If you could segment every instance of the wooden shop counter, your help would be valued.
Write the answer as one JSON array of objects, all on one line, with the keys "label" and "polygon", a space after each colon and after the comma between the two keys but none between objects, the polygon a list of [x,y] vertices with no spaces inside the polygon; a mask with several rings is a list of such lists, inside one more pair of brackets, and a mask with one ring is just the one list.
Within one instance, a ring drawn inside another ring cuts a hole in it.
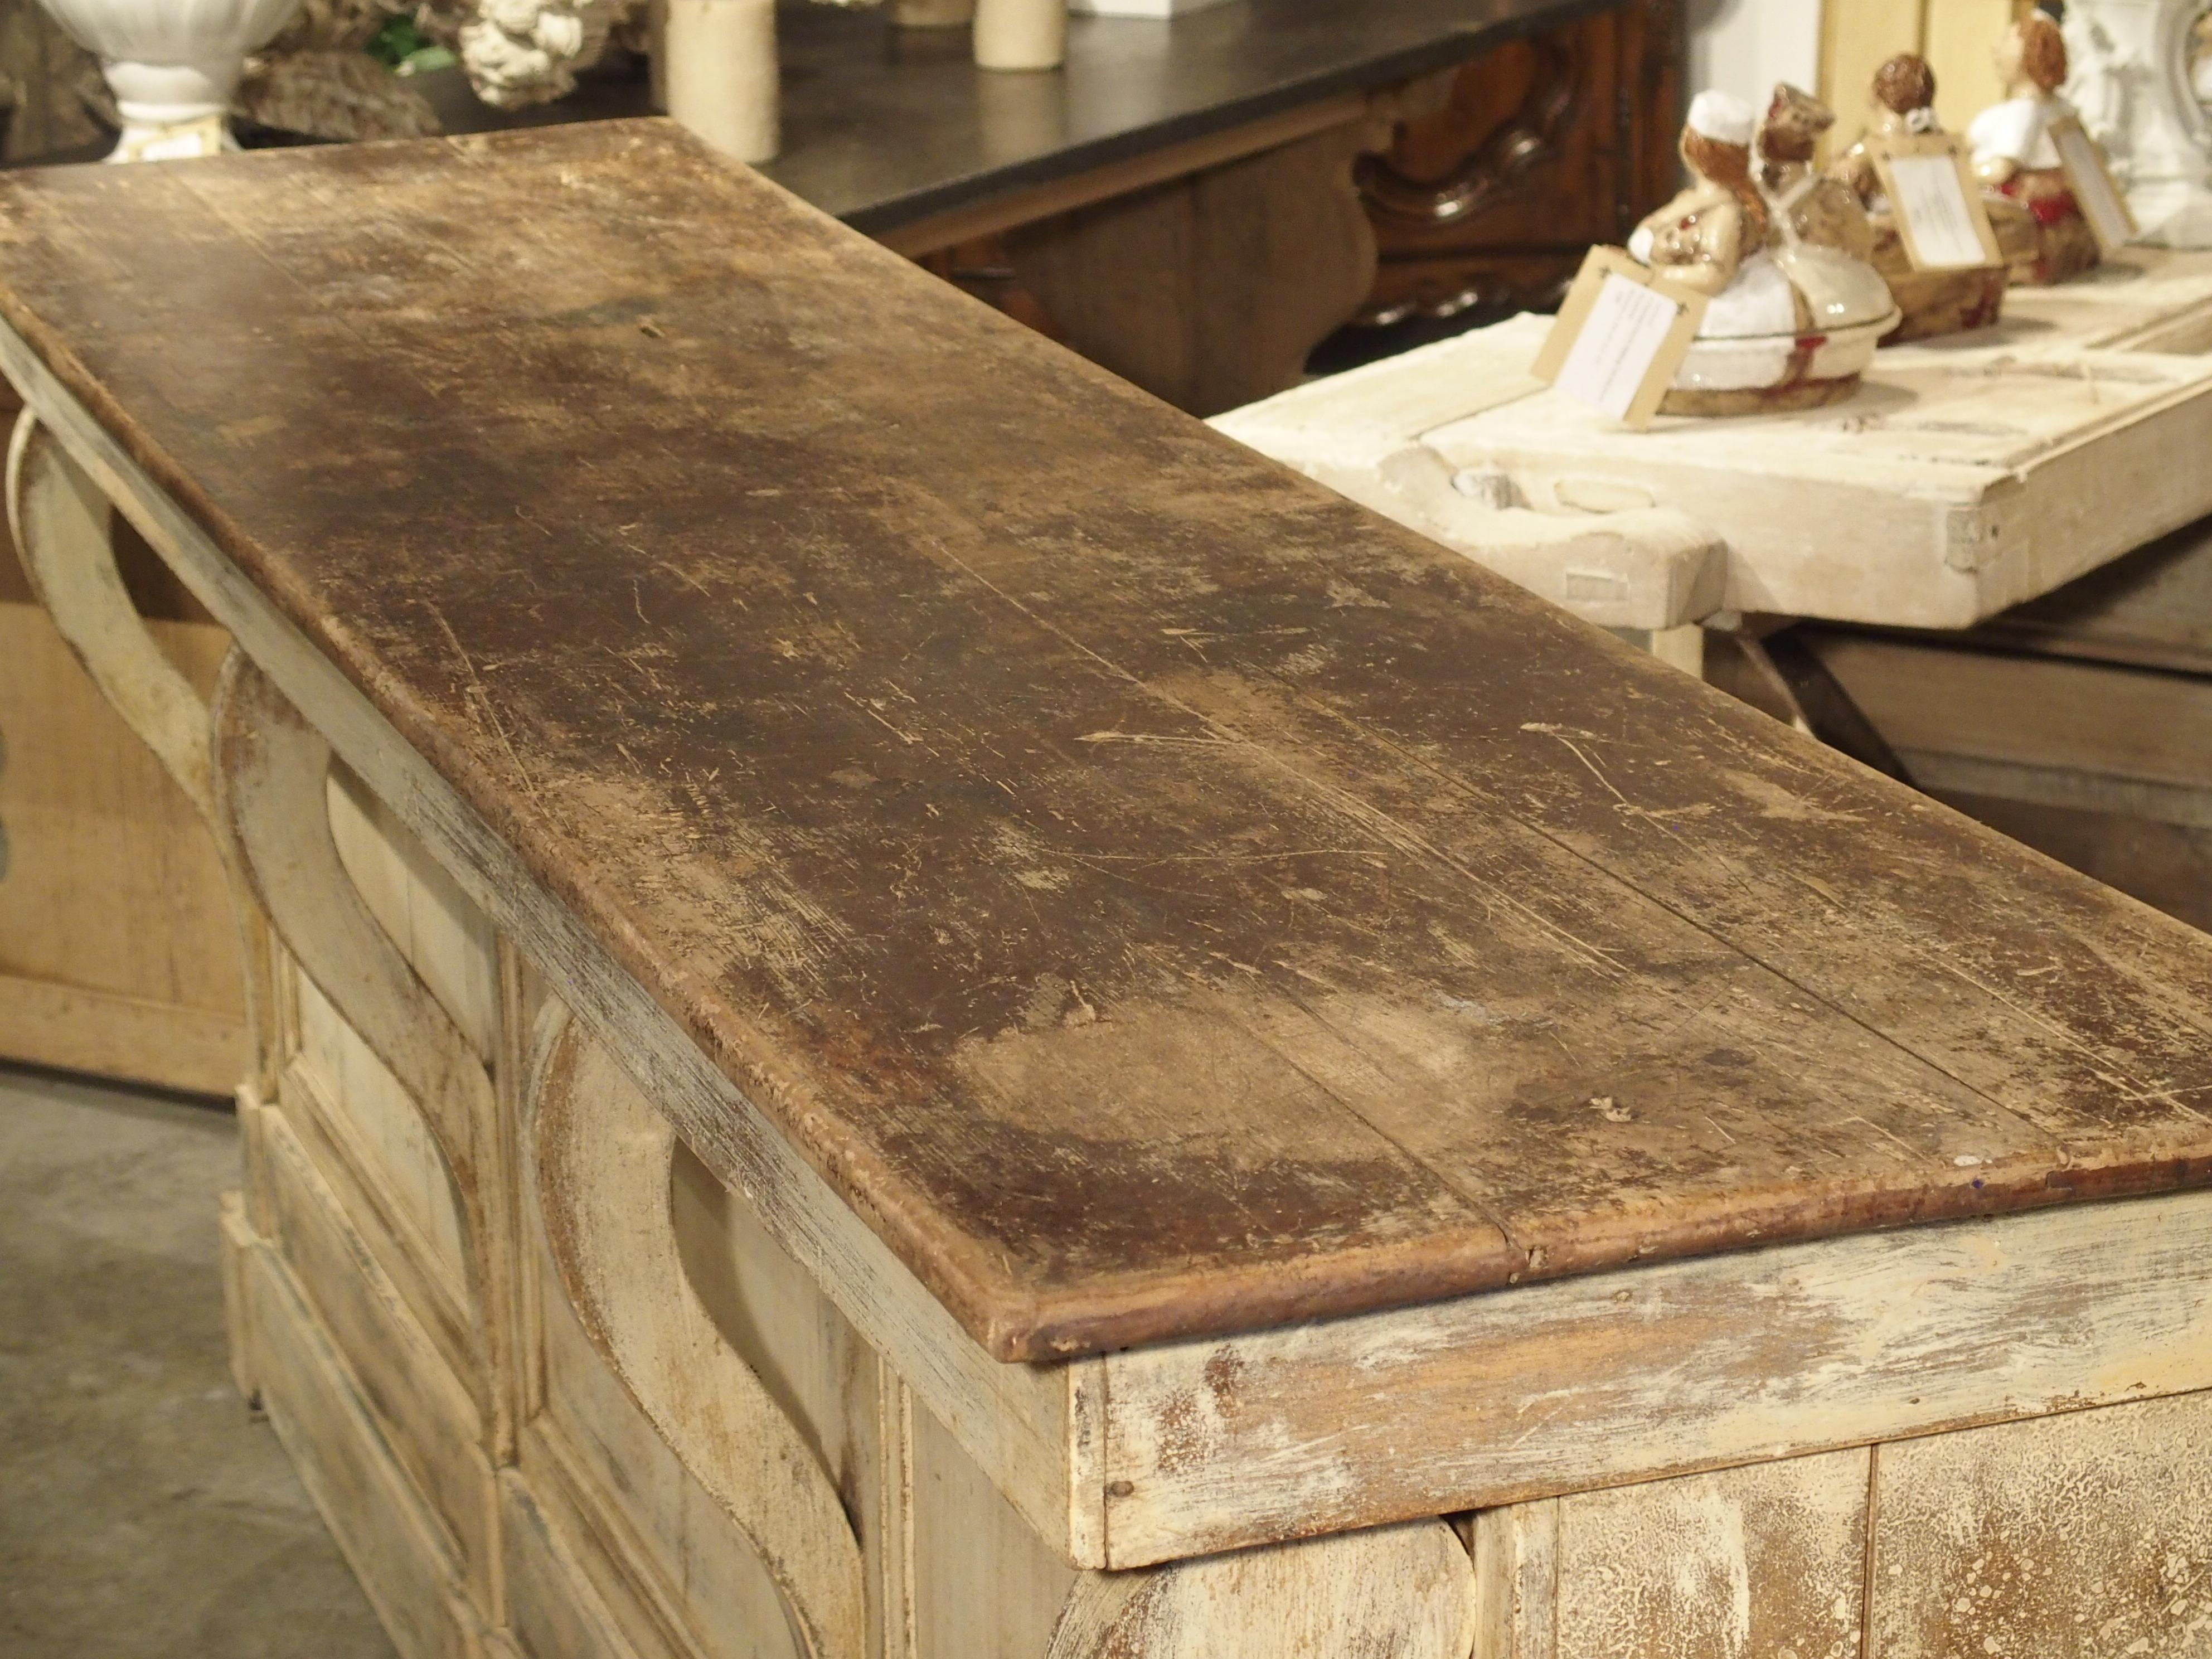
[{"label": "wooden shop counter", "polygon": [[[651,121],[0,180],[0,362],[29,407],[11,482],[32,563],[124,711],[207,800],[262,915],[246,1188],[224,1218],[236,1357],[406,1656],[1224,1656],[1959,1655],[2188,1650],[2212,1559],[2212,942],[1863,770],[1079,362],[683,137]],[[238,643],[208,706],[149,649],[88,525],[107,497]]]}]

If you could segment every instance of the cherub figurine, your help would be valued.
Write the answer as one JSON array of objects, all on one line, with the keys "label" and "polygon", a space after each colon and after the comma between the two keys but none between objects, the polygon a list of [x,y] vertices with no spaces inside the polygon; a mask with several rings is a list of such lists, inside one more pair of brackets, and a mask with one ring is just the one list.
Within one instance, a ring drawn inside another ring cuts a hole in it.
[{"label": "cherub figurine", "polygon": [[2008,249],[2012,282],[2043,285],[2062,282],[2099,264],[2098,243],[2069,187],[2049,128],[2076,112],[2058,91],[2068,73],[2068,50],[2057,21],[2040,9],[2010,27],[1997,48],[1997,68],[2008,96],[1977,116],[1967,131],[1975,170],[1987,193],[2025,209],[2033,221],[2034,236],[2029,250]]},{"label": "cherub figurine", "polygon": [[[1901,53],[1887,61],[1875,73],[1871,92],[1872,125],[1831,167],[1831,179],[1851,191],[1866,212],[1873,239],[1870,263],[1884,276],[1904,315],[1889,343],[1992,325],[1999,319],[2007,276],[2005,268],[1915,270],[1868,147],[1868,137],[1918,137],[1943,131],[1933,106],[1937,82],[1929,65],[1917,54]],[[2034,222],[2024,206],[1993,193],[1984,201],[2006,259],[2034,258]]]},{"label": "cherub figurine", "polygon": [[1708,296],[1698,337],[1661,407],[1665,413],[1733,414],[1808,408],[1850,395],[1878,339],[1898,319],[1887,291],[1876,272],[1841,250],[1803,240],[1791,216],[1807,192],[1791,198],[1778,218],[1752,179],[1753,110],[1739,98],[1709,89],[1693,100],[1679,148],[1692,183],[1639,226],[1627,244],[1632,255],[1652,268],[1662,289],[1668,285]]}]

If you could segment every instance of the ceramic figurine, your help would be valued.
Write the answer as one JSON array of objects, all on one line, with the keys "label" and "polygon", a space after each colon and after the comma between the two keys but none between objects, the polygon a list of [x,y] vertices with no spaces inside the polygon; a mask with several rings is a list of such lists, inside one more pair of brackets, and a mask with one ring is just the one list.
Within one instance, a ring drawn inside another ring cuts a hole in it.
[{"label": "ceramic figurine", "polygon": [[2043,285],[2058,283],[2096,266],[2100,258],[2096,240],[2068,184],[2049,128],[2077,112],[2057,91],[2068,75],[2068,51],[2058,25],[2047,13],[2038,11],[2009,27],[1997,50],[1997,68],[2008,96],[1977,116],[1967,131],[1975,170],[1989,195],[2025,209],[2033,220],[2033,238],[2026,248],[2007,248],[2012,282]]},{"label": "ceramic figurine", "polygon": [[1870,261],[1875,239],[1861,200],[1844,183],[1815,171],[1813,162],[1819,139],[1835,122],[1834,113],[1820,100],[1786,82],[1777,86],[1758,138],[1757,179],[1778,235],[1785,220],[1798,241],[1834,248],[1863,263]]},{"label": "ceramic figurine", "polygon": [[1984,202],[2008,264],[1995,267],[1922,270],[1914,269],[1868,146],[1868,137],[1924,137],[1943,131],[1933,106],[1936,78],[1923,58],[1906,52],[1892,58],[1878,70],[1871,87],[1872,123],[1865,134],[1831,168],[1831,177],[1863,206],[1872,234],[1871,262],[1886,281],[1902,313],[1902,320],[1885,344],[1990,326],[1999,320],[2009,264],[2015,254],[2033,261],[2035,231],[2034,220],[2024,206],[2007,198],[1991,195]]},{"label": "ceramic figurine", "polygon": [[1660,408],[1663,413],[1720,415],[1814,408],[1851,393],[1879,339],[1899,320],[1896,309],[1878,273],[1842,248],[1806,239],[1794,218],[1811,192],[1801,189],[1774,212],[1752,178],[1753,110],[1730,94],[1708,90],[1693,100],[1680,152],[1692,177],[1692,185],[1640,225],[1628,244],[1630,253],[1652,268],[1661,283],[1706,295],[1709,301],[1698,335]]}]

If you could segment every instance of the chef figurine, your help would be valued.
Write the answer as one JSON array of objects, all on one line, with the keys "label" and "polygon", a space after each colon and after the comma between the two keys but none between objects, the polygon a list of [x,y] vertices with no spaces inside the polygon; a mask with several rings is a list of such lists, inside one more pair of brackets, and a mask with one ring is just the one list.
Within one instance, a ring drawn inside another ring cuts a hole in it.
[{"label": "chef figurine", "polygon": [[[1715,298],[1742,279],[1742,266],[1764,246],[1767,228],[1766,207],[1750,179],[1751,111],[1741,101],[1724,93],[1705,91],[1693,99],[1679,150],[1692,183],[1641,223],[1629,241],[1629,252],[1668,282]],[[1775,283],[1755,273],[1748,280],[1761,289],[1772,292]]]},{"label": "chef figurine", "polygon": [[1692,100],[1680,151],[1692,184],[1638,227],[1627,245],[1630,254],[1652,268],[1659,292],[1674,287],[1708,296],[1697,337],[1660,409],[1665,414],[1738,414],[1807,408],[1837,400],[1853,392],[1879,336],[1897,322],[1897,313],[1879,274],[1843,251],[1805,240],[1790,216],[1805,199],[1802,191],[1790,198],[1778,220],[1752,177],[1753,109],[1739,98],[1709,89]]},{"label": "chef figurine", "polygon": [[1977,116],[1967,131],[1975,171],[1992,200],[1993,222],[1999,203],[2009,202],[2025,209],[2033,220],[2034,239],[2025,252],[2008,249],[2013,282],[2047,286],[2094,267],[2100,258],[2097,241],[2069,188],[2049,128],[2076,112],[2057,90],[2068,74],[2068,52],[2057,23],[2047,12],[2039,9],[2009,27],[1997,49],[1997,67],[2008,96]]},{"label": "chef figurine", "polygon": [[[1928,337],[1990,325],[1999,320],[2008,272],[2004,267],[1915,270],[1869,150],[1869,139],[1940,135],[1943,130],[1933,107],[1936,82],[1931,67],[1917,54],[1901,53],[1887,61],[1876,72],[1871,89],[1872,124],[1863,136],[1832,166],[1831,175],[1863,205],[1874,239],[1870,262],[1887,281],[1903,313],[1903,320],[1885,343]],[[2036,226],[2031,215],[2018,202],[1991,193],[1983,201],[2008,265],[2016,258],[2033,262]]]}]

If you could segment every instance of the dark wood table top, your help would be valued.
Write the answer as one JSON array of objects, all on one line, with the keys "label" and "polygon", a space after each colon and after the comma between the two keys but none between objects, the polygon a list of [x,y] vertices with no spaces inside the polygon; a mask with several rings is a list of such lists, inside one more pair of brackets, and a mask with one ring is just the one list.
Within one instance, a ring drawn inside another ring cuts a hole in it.
[{"label": "dark wood table top", "polygon": [[[784,149],[763,171],[806,200],[873,235],[921,218],[1206,136],[1342,94],[1374,90],[1455,65],[1509,40],[1620,3],[1615,0],[1236,0],[1172,21],[1081,16],[1071,18],[1066,64],[1059,72],[1012,73],[977,70],[966,29],[899,30],[879,9],[799,2],[780,11]],[[458,69],[417,77],[451,132],[648,114],[648,91],[641,77],[589,79],[570,100],[508,115],[477,101]]]},{"label": "dark wood table top", "polygon": [[474,138],[18,173],[0,180],[0,313],[53,373],[739,1082],[781,1079],[759,1103],[979,1339],[1001,1357],[1036,1358],[1410,1302],[1660,1257],[2199,1182],[2212,1176],[2212,941],[1861,769],[1091,368],[659,123],[611,123]]}]

